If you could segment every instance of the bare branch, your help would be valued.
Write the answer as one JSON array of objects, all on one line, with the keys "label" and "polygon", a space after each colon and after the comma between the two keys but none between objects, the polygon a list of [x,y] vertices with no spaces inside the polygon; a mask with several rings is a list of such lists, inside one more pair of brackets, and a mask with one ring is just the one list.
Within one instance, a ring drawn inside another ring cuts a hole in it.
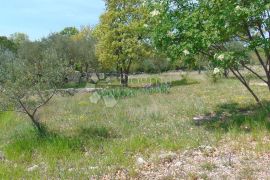
[{"label": "bare branch", "polygon": [[264,82],[267,83],[268,83],[267,80],[263,79],[263,77],[262,77],[257,73],[249,67],[244,64],[241,65],[246,68],[248,70],[255,75]]},{"label": "bare branch", "polygon": [[30,117],[34,117],[33,116],[27,109],[20,99],[17,99],[17,100],[21,106],[24,110],[26,114]]},{"label": "bare branch", "polygon": [[33,114],[34,115],[35,115],[38,109],[45,105],[52,99],[56,92],[56,91],[55,89],[51,96],[47,98],[47,100],[42,103],[34,109]]},{"label": "bare branch", "polygon": [[[256,49],[258,48],[254,48],[254,50],[256,54],[257,58],[258,56],[259,61],[263,67],[265,71],[265,72],[267,75],[268,77],[268,71],[267,67],[260,54],[258,50]],[[248,27],[247,28],[247,32],[248,36],[251,41],[253,40],[253,38]]]},{"label": "bare branch", "polygon": [[239,81],[240,79],[240,81],[247,89],[252,95],[255,99],[258,104],[261,105],[262,105],[259,98],[258,97],[250,87],[245,80],[241,74],[238,70],[237,71],[236,69],[237,73],[232,69],[234,68],[230,68],[230,69],[234,75]]}]

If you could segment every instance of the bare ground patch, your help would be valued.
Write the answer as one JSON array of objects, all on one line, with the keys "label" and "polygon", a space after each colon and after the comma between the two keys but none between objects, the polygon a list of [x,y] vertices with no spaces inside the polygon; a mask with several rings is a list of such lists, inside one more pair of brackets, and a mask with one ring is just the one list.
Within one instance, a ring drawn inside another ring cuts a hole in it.
[{"label": "bare ground patch", "polygon": [[[257,142],[250,140],[250,144],[246,144],[246,147],[235,142],[227,141],[221,142],[220,146],[216,147],[206,146],[201,146],[197,148],[188,150],[178,153],[156,154],[145,160],[144,164],[138,165],[135,175],[131,176],[127,170],[121,169],[113,175],[104,176],[103,179],[158,179],[162,180],[167,179],[214,179],[212,180],[221,179],[270,179],[270,152],[258,153],[256,150]],[[265,138],[265,143],[269,143],[269,138]]]}]

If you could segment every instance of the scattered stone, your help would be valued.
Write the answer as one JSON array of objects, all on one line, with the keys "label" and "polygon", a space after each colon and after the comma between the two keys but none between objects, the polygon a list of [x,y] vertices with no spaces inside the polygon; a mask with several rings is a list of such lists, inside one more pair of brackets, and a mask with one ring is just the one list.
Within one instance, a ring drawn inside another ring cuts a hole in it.
[{"label": "scattered stone", "polygon": [[[185,151],[177,154],[176,158],[170,162],[162,163],[158,162],[154,164],[154,166],[149,167],[145,167],[145,166],[137,171],[138,174],[137,179],[166,179],[167,177],[171,177],[168,179],[192,179],[191,177],[198,179],[224,179],[246,179],[246,175],[247,172],[252,172],[251,176],[247,176],[248,177],[253,177],[250,179],[264,179],[270,176],[270,156],[265,154],[259,154],[253,153],[245,149],[238,149],[238,151],[235,151],[233,143],[229,144],[225,143],[227,144],[222,144],[216,147],[212,147],[207,145]],[[207,178],[205,176],[207,173]],[[256,164],[256,166],[252,165]]]},{"label": "scattered stone", "polygon": [[193,122],[194,120],[195,125],[200,125],[206,122],[212,121],[211,120],[215,117],[211,115],[208,116],[197,116],[193,118]]},{"label": "scattered stone", "polygon": [[152,84],[147,84],[142,87],[146,88],[152,88]]},{"label": "scattered stone", "polygon": [[93,73],[91,76],[91,80],[96,83],[99,81],[99,78],[97,74]]},{"label": "scattered stone", "polygon": [[[186,150],[182,152],[178,152],[174,158],[175,154],[170,152],[165,153],[152,154],[152,155],[147,162],[140,156],[137,160],[137,164],[141,166],[135,170],[136,175],[132,174],[124,169],[119,169],[116,173],[104,175],[101,179],[135,179],[133,180],[142,179],[218,179],[268,179],[270,176],[270,156],[269,152],[264,152],[258,153],[254,152],[257,142],[252,139],[252,143],[255,145],[254,149],[250,143],[246,144],[239,148],[239,142],[229,140],[222,141],[216,146],[203,145],[196,148]],[[162,158],[173,156],[173,160],[168,162],[156,161],[159,156]],[[270,142],[270,137],[264,137],[266,143]]]},{"label": "scattered stone", "polygon": [[66,91],[64,92],[72,96],[74,96],[76,92],[77,91],[73,88],[70,88],[63,91]]},{"label": "scattered stone", "polygon": [[26,170],[29,172],[31,172],[37,170],[39,166],[38,165],[34,165],[30,167]]},{"label": "scattered stone", "polygon": [[214,148],[210,146],[200,146],[198,149],[206,156],[210,157],[213,156],[216,151],[216,148]]},{"label": "scattered stone", "polygon": [[159,159],[164,162],[170,162],[174,160],[177,156],[177,154],[172,152],[168,152],[170,153],[163,153],[158,156]]},{"label": "scattered stone", "polygon": [[75,71],[75,72],[70,73],[67,78],[67,81],[70,82],[79,82],[81,77],[81,73],[79,71]]},{"label": "scattered stone", "polygon": [[172,166],[179,167],[183,165],[183,162],[179,161],[177,162]]},{"label": "scattered stone", "polygon": [[136,161],[137,165],[140,166],[145,165],[147,163],[142,157],[138,157]]},{"label": "scattered stone", "polygon": [[130,179],[129,175],[128,174],[128,170],[124,169],[122,169],[118,170],[115,174],[115,178],[110,178],[112,177],[104,178],[109,180],[110,179],[116,179],[123,180],[121,179],[125,180]]}]

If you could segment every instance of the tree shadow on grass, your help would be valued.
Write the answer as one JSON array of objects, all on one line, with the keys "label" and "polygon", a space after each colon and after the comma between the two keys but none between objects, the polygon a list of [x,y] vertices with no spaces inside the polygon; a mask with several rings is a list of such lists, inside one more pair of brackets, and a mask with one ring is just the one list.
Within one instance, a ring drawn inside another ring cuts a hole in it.
[{"label": "tree shadow on grass", "polygon": [[106,140],[107,139],[111,139],[118,138],[119,136],[113,129],[105,127],[106,126],[102,126],[98,127],[92,127],[84,128],[86,127],[80,128],[80,131],[78,135],[79,138],[84,139],[102,139]]},{"label": "tree shadow on grass", "polygon": [[75,152],[80,153],[85,151],[85,147],[91,146],[91,148],[97,148],[99,149],[102,144],[108,141],[119,137],[116,131],[110,128],[100,125],[100,126],[96,125],[92,127],[83,127],[78,129],[78,132],[73,135],[64,135],[57,132],[47,131],[46,135],[41,136],[36,133],[36,131],[31,128],[28,128],[23,131],[17,133],[10,139],[10,143],[5,147],[5,151],[11,159],[21,159],[21,154],[25,155],[24,159],[31,159],[33,153],[38,152],[42,154],[47,154],[51,152],[50,156],[64,156],[70,153]]},{"label": "tree shadow on grass", "polygon": [[196,84],[199,84],[199,82],[194,80],[182,79],[183,80],[179,80],[173,81],[169,83],[171,86],[171,87],[180,86],[184,86]]},{"label": "tree shadow on grass", "polygon": [[264,129],[270,132],[270,117],[269,119],[270,111],[270,102],[264,102],[264,108],[257,105],[250,105],[245,107],[241,107],[238,103],[232,103],[222,104],[217,107],[215,112],[206,114],[203,116],[194,117],[193,119],[194,123],[198,126],[202,126],[211,131],[220,130],[227,132],[232,129],[241,132],[251,132],[257,129],[258,130]]}]

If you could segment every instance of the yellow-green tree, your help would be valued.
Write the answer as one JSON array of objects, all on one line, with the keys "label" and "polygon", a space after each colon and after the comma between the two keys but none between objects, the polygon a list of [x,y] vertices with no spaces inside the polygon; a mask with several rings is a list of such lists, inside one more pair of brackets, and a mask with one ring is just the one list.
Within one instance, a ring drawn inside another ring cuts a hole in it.
[{"label": "yellow-green tree", "polygon": [[128,86],[128,77],[131,65],[135,61],[140,61],[146,54],[147,37],[145,38],[147,27],[146,23],[147,17],[147,8],[144,4],[144,0],[106,0],[106,10],[104,14],[100,17],[100,24],[96,27],[95,31],[95,35],[97,39],[96,52],[99,60],[103,66],[108,69],[115,69],[120,73],[121,81],[121,86]]}]

